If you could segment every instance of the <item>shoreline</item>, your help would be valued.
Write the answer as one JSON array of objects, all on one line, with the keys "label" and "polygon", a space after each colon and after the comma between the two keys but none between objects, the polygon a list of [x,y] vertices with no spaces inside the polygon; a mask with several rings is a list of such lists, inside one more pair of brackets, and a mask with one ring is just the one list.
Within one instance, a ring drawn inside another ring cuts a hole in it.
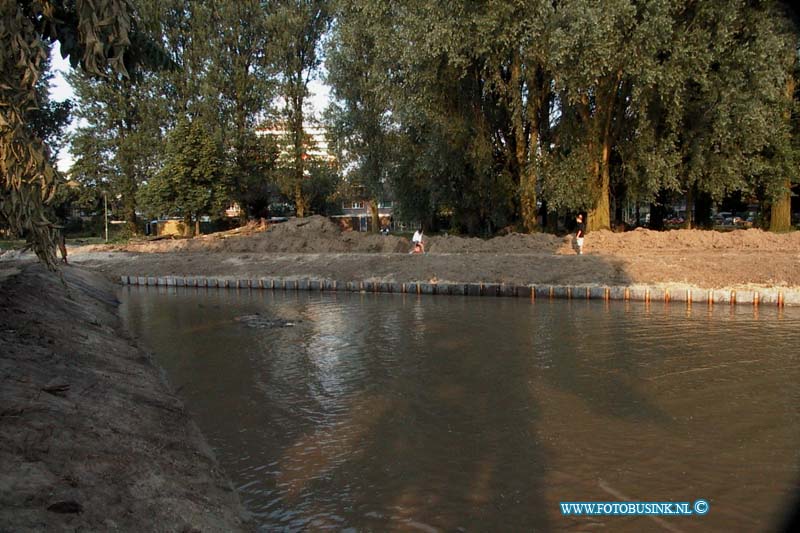
[{"label": "shoreline", "polygon": [[71,266],[62,268],[63,281],[37,264],[3,264],[0,270],[0,355],[3,384],[0,393],[0,460],[4,467],[0,477],[0,529],[12,531],[78,529],[132,531],[251,531],[238,495],[219,466],[210,447],[153,360],[124,329],[120,318],[114,285],[102,274]]},{"label": "shoreline", "polygon": [[661,303],[681,302],[690,307],[694,304],[764,307],[800,307],[800,289],[758,287],[745,290],[732,288],[707,289],[691,286],[671,284],[664,286],[636,285],[628,286],[580,285],[523,285],[500,283],[410,282],[350,281],[346,282],[327,279],[305,278],[270,278],[244,279],[228,277],[182,276],[153,277],[131,276],[121,276],[119,282],[124,286],[162,287],[177,288],[291,291],[391,293],[459,296],[510,297],[537,300],[565,299],[570,300],[635,301],[647,303]]},{"label": "shoreline", "polygon": [[[800,231],[784,234],[776,234],[754,229],[728,231],[674,230],[659,232],[642,229],[619,233],[598,230],[587,235],[583,255],[577,256],[570,237],[540,233],[512,233],[487,239],[449,235],[428,236],[425,255],[409,255],[410,244],[406,237],[344,231],[325,217],[314,216],[273,225],[251,224],[233,230],[185,239],[137,240],[122,244],[70,246],[69,261],[103,273],[118,281],[121,276],[164,277],[327,279],[345,282],[495,284],[527,285],[671,288],[681,286],[704,290],[751,291],[800,289]],[[0,253],[0,265],[7,260],[28,260],[32,254]]]},{"label": "shoreline", "polygon": [[[633,290],[650,288],[654,300],[662,299],[654,293],[668,290],[673,296],[686,290],[722,293],[791,293],[800,290],[800,252],[756,251],[723,252],[671,251],[636,253],[567,255],[540,253],[428,253],[424,255],[410,255],[406,253],[356,252],[197,252],[177,251],[159,252],[105,251],[76,249],[70,257],[71,262],[105,274],[117,282],[124,277],[165,278],[215,278],[243,280],[275,279],[298,280],[333,280],[343,283],[356,283],[489,284],[527,286],[629,288]],[[748,294],[742,300],[753,300]]]}]

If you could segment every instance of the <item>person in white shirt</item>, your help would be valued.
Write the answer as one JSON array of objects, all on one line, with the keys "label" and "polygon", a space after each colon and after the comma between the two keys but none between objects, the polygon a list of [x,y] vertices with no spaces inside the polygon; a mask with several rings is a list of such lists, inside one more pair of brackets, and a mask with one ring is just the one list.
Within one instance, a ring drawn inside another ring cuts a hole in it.
[{"label": "person in white shirt", "polygon": [[421,229],[414,232],[412,239],[412,246],[413,244],[412,250],[408,253],[424,253],[424,244],[423,233]]}]

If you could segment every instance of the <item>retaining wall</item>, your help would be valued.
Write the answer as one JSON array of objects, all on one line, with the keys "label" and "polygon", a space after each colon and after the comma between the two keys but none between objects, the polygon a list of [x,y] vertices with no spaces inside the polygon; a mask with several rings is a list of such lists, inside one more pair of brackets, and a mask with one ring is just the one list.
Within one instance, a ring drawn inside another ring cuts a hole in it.
[{"label": "retaining wall", "polygon": [[534,301],[538,299],[584,299],[656,302],[681,302],[689,306],[694,304],[717,305],[786,306],[800,306],[800,289],[768,288],[754,290],[728,289],[705,289],[689,286],[672,286],[668,288],[637,285],[629,286],[561,285],[526,285],[495,283],[445,283],[354,281],[345,282],[326,279],[308,278],[304,279],[270,278],[247,279],[204,277],[156,277],[122,276],[121,281],[123,285],[146,286],[248,289],[263,290],[288,290],[360,292],[510,297],[526,298]]}]

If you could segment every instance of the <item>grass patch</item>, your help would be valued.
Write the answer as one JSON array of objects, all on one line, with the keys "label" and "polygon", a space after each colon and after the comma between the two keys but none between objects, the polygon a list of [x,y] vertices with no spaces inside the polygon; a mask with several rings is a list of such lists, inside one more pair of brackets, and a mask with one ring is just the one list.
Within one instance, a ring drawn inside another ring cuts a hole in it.
[{"label": "grass patch", "polygon": [[15,250],[22,249],[26,244],[26,240],[16,239],[2,239],[0,242],[0,250]]}]

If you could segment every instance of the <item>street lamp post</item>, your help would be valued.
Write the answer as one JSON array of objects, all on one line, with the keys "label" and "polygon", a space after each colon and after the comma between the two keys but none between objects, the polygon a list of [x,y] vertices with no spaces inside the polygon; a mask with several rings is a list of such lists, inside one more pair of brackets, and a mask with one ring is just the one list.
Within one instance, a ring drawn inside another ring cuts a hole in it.
[{"label": "street lamp post", "polygon": [[108,243],[108,215],[107,196],[107,192],[104,192],[104,210],[105,232],[105,242]]}]

